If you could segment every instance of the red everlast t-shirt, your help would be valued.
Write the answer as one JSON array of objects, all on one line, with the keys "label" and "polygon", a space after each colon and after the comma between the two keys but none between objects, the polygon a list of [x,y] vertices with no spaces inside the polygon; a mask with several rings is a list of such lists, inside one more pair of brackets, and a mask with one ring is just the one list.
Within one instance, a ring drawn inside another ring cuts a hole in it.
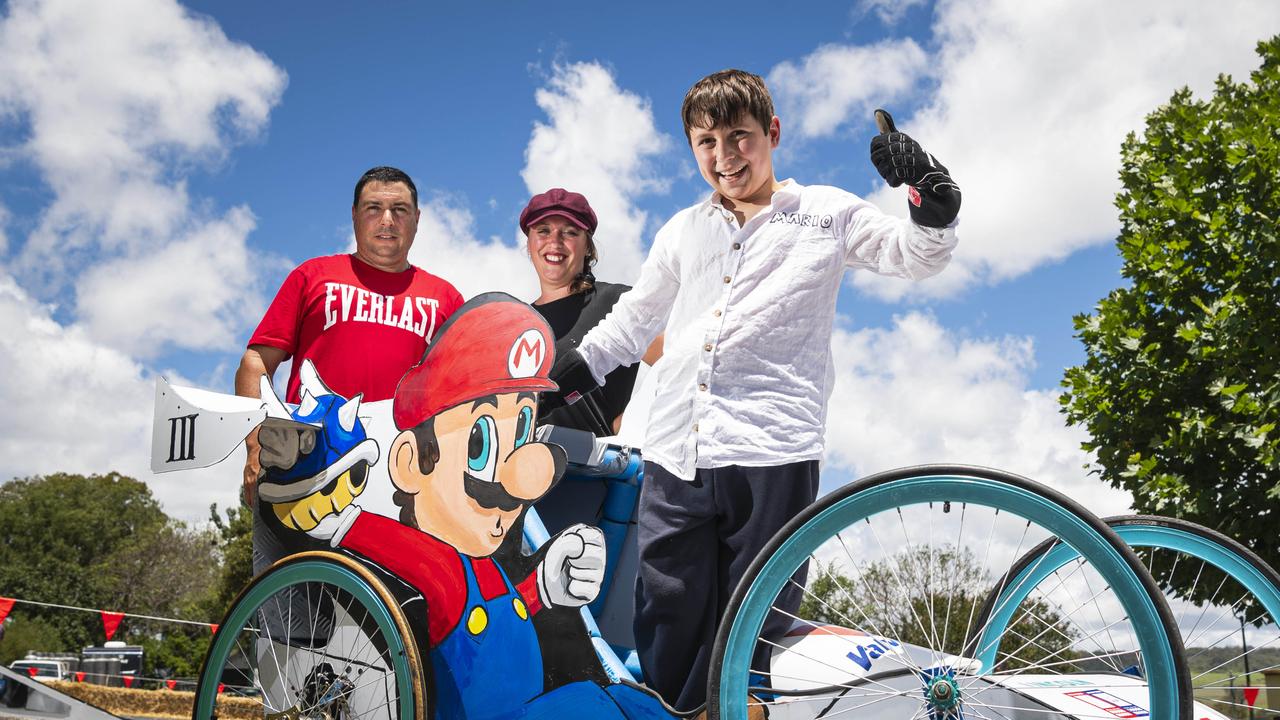
[{"label": "red everlast t-shirt", "polygon": [[300,403],[299,372],[303,359],[311,359],[326,386],[347,398],[363,392],[365,402],[391,399],[402,374],[420,361],[429,343],[447,318],[464,302],[460,294],[450,283],[415,266],[397,274],[379,270],[348,254],[309,259],[289,274],[249,342],[279,348],[294,358],[285,398],[286,402]]}]

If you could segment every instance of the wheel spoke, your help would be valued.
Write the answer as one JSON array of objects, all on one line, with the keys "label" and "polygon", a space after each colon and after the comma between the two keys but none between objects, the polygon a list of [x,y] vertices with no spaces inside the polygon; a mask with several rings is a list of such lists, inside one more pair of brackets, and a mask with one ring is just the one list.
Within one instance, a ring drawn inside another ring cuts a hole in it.
[{"label": "wheel spoke", "polygon": [[285,561],[251,583],[230,610],[215,638],[197,689],[197,716],[211,715],[222,674],[235,666],[248,675],[254,687],[233,690],[234,695],[250,698],[261,705],[263,714],[301,717],[396,720],[418,714],[423,702],[414,694],[422,691],[420,664],[399,606],[370,572],[354,560],[328,553],[308,553]]}]

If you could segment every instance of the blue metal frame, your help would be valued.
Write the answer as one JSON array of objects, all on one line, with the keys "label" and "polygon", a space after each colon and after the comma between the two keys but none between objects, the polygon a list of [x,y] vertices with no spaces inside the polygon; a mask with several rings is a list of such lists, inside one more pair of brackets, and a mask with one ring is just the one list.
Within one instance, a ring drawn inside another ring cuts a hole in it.
[{"label": "blue metal frame", "polygon": [[[582,609],[582,615],[593,645],[607,674],[615,681],[625,680],[638,683],[640,674],[633,649],[614,646],[604,639],[595,618],[602,610],[612,586],[618,559],[621,554],[630,523],[634,520],[639,492],[643,481],[643,461],[640,450],[610,445],[605,451],[599,466],[589,469],[571,464],[564,481],[572,482],[575,477],[606,480],[606,492],[599,526],[604,536],[606,551],[606,563],[600,591],[595,601]],[[530,507],[525,516],[523,535],[525,543],[531,550],[536,550],[550,540],[550,535],[535,509]]]}]

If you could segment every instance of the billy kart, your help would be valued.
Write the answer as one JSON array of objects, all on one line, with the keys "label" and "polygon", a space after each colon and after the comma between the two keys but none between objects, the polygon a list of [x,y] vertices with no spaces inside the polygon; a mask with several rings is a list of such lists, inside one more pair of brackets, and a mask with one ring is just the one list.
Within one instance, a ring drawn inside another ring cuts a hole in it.
[{"label": "billy kart", "polygon": [[[983,468],[930,466],[882,473],[829,493],[784,529],[754,564],[730,601],[716,643],[708,694],[708,716],[739,719],[758,706],[772,718],[860,717],[865,718],[1210,718],[1275,716],[1257,700],[1268,647],[1276,647],[1280,578],[1249,552],[1213,532],[1155,518],[1100,521],[1061,494],[1017,476]],[[413,638],[415,631],[393,577],[338,553],[318,553],[287,559],[249,585],[226,615],[206,660],[197,696],[196,717],[228,716],[237,698],[254,718],[426,717],[433,711],[432,683]],[[541,431],[570,451],[572,474],[539,508],[546,526],[531,511],[524,526],[530,552],[570,521],[589,521],[604,528],[610,556],[605,591],[584,616],[603,669],[615,682],[641,681],[630,648],[630,579],[635,564],[627,533],[642,477],[638,451],[560,429]],[[1213,590],[1204,610],[1176,597],[1171,604],[1143,563],[1198,563],[1197,584]],[[778,592],[806,566],[805,602],[782,637],[760,635]],[[1194,674],[1188,668],[1186,646],[1199,655],[1226,649],[1227,655]],[[1225,634],[1220,610],[1243,618],[1248,628]],[[314,599],[298,617],[287,616],[300,592]],[[1234,687],[1255,687],[1252,701]]]}]

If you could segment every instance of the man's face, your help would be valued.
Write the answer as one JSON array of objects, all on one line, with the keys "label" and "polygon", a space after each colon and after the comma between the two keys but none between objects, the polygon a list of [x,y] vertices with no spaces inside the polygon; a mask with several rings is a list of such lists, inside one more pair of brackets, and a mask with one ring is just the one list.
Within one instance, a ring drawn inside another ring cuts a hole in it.
[{"label": "man's face", "polygon": [[353,227],[356,240],[356,256],[373,267],[389,272],[398,272],[407,268],[407,256],[416,234],[420,211],[413,203],[410,189],[403,182],[392,182],[370,181],[362,188],[359,200],[352,210]]},{"label": "man's face", "polygon": [[401,491],[414,495],[414,514],[420,529],[472,557],[484,557],[495,552],[518,517],[554,483],[565,464],[554,456],[560,449],[532,441],[536,411],[535,396],[531,393],[508,393],[466,402],[435,415],[434,421],[440,456],[431,473],[423,475],[418,464],[416,442],[411,431],[402,432],[393,444],[390,459],[392,481]]},{"label": "man's face", "polygon": [[690,144],[701,173],[708,184],[725,199],[757,205],[768,204],[772,196],[774,177],[771,152],[777,147],[780,136],[780,123],[776,116],[772,118],[769,128],[764,128],[752,115],[743,113],[736,121],[712,128],[692,127],[690,134]]}]

